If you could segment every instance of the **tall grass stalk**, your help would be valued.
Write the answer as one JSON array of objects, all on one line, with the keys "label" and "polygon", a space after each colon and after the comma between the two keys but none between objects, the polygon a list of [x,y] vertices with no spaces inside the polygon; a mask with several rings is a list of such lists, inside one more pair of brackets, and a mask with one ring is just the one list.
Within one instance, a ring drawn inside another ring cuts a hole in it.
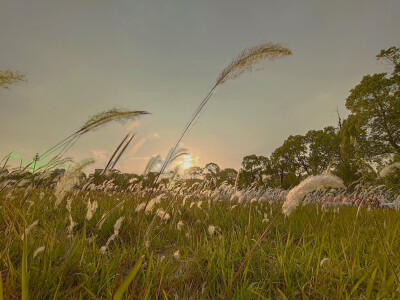
[{"label": "tall grass stalk", "polygon": [[398,285],[400,288],[400,281],[396,271],[390,257],[390,255],[385,242],[384,237],[382,233],[376,217],[375,211],[373,208],[373,217],[376,228],[378,232],[378,236],[380,237],[380,240],[384,249],[385,254],[388,262],[393,273],[396,279]]},{"label": "tall grass stalk", "polygon": [[1,271],[0,272],[0,300],[4,300],[4,296],[3,285],[3,279]]},{"label": "tall grass stalk", "polygon": [[116,154],[119,150],[123,144],[127,139],[129,136],[129,135],[128,133],[118,146],[110,158],[105,167],[102,173],[100,174],[104,174],[108,168],[111,164],[112,161]]},{"label": "tall grass stalk", "polygon": [[24,236],[22,243],[23,245],[22,259],[21,280],[21,286],[22,292],[21,299],[23,300],[27,300],[30,298],[28,297],[29,291],[28,272],[28,268],[27,263],[28,265],[27,258],[28,253],[27,240],[27,230],[24,230],[23,236]]},{"label": "tall grass stalk", "polygon": [[[185,136],[189,133],[190,129],[207,103],[211,98],[215,89],[230,79],[236,79],[242,74],[247,71],[251,71],[256,64],[269,60],[289,55],[293,53],[288,49],[278,44],[266,43],[245,50],[234,59],[219,75],[214,85],[196,109],[192,116],[184,127],[175,144],[165,160],[153,183],[153,188],[159,179],[161,174],[165,171],[179,145]],[[154,187],[149,194],[145,206],[145,210],[154,192]],[[143,211],[138,221],[137,228],[140,227],[143,217],[144,211]],[[135,239],[137,234],[135,232]]]},{"label": "tall grass stalk", "polygon": [[234,276],[225,290],[221,299],[224,299],[236,280],[240,273],[243,269],[255,250],[264,238],[273,224],[281,213],[279,211],[274,217],[261,235],[258,239],[245,258],[234,275]]},{"label": "tall grass stalk", "polygon": [[143,111],[130,110],[119,108],[112,108],[112,109],[98,113],[92,116],[76,131],[70,135],[47,150],[40,154],[40,159],[43,159],[54,153],[58,150],[57,154],[49,161],[62,157],[69,148],[83,135],[89,132],[92,132],[110,123],[114,122],[118,122],[123,123],[129,120],[133,120],[140,116],[146,115],[150,113]]},{"label": "tall grass stalk", "polygon": [[123,295],[127,290],[132,281],[133,281],[139,270],[142,265],[142,263],[143,257],[140,257],[128,275],[124,280],[121,285],[116,292],[113,298],[115,300],[121,300],[123,296]]}]

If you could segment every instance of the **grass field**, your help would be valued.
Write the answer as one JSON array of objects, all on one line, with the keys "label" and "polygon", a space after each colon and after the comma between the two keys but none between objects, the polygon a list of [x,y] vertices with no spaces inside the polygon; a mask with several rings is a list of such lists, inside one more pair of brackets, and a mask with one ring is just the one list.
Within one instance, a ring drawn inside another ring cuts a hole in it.
[{"label": "grass field", "polygon": [[[58,208],[54,207],[55,198],[52,190],[19,189],[12,192],[5,190],[0,195],[0,268],[5,298],[19,299],[25,286],[30,299],[110,299],[120,273],[122,281],[143,255],[143,262],[124,296],[128,299],[220,299],[240,265],[255,242],[274,217],[279,214],[260,246],[255,251],[229,292],[227,298],[246,299],[343,299],[350,298],[373,299],[398,299],[400,295],[396,279],[385,254],[385,246],[394,267],[398,273],[400,242],[396,239],[400,223],[399,212],[393,209],[372,209],[362,208],[357,217],[357,207],[323,206],[319,204],[310,204],[299,208],[286,218],[281,212],[282,201],[226,201],[212,195],[186,196],[183,188],[168,210],[168,215],[163,212],[176,194],[167,191],[144,216],[138,236],[134,239],[140,212],[138,205],[146,201],[144,192],[131,193],[81,192],[73,191],[65,198]],[[97,201],[98,207],[89,221],[87,217],[87,201]],[[74,225],[69,234],[70,222],[66,204],[69,198]],[[21,239],[24,229],[38,221],[29,231],[25,240]],[[122,217],[119,230],[113,226]],[[105,213],[104,223],[100,226],[99,222]],[[383,236],[384,248],[378,229]],[[104,247],[113,234],[114,238]]]}]

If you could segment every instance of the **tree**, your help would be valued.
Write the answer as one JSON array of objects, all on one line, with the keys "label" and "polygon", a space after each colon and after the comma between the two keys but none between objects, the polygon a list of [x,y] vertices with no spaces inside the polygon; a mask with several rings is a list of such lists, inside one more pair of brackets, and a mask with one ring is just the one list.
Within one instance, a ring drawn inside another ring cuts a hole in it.
[{"label": "tree", "polygon": [[362,145],[361,141],[365,140],[362,133],[359,132],[356,128],[356,118],[351,113],[345,121],[344,119],[340,132],[340,162],[336,168],[335,173],[346,183],[344,184],[349,184],[361,178],[360,166],[361,162],[366,151],[359,151],[363,148],[366,150],[369,148],[360,147]]},{"label": "tree", "polygon": [[242,168],[240,172],[239,183],[242,186],[249,186],[253,184],[262,185],[263,183],[263,176],[266,175],[266,172],[270,164],[270,160],[266,157],[262,156],[258,156],[253,154],[248,156],[244,157],[242,163]]},{"label": "tree", "polygon": [[365,138],[364,142],[365,146],[369,148],[369,159],[373,159],[378,156],[387,155],[391,155],[396,153],[400,154],[400,82],[399,78],[400,68],[400,49],[392,47],[383,51],[377,56],[378,60],[382,60],[390,63],[394,69],[391,75],[384,73],[369,75],[364,76],[360,83],[356,87],[350,91],[350,95],[346,101],[346,106],[352,113],[356,128]]},{"label": "tree", "polygon": [[309,172],[314,175],[319,174],[326,170],[329,166],[333,168],[339,164],[340,158],[340,144],[341,142],[339,133],[337,129],[331,126],[327,126],[322,130],[312,130],[308,131],[306,135],[306,139],[308,151],[308,160],[307,158],[308,168]]},{"label": "tree", "polygon": [[235,169],[231,168],[225,168],[225,169],[219,172],[218,177],[217,184],[219,185],[226,181],[228,184],[233,185],[234,185],[236,178],[238,172]]},{"label": "tree", "polygon": [[311,173],[308,163],[307,150],[307,140],[305,136],[299,135],[294,136],[289,136],[287,140],[284,141],[283,145],[277,148],[271,155],[272,169],[273,171],[271,175],[275,178],[275,185],[278,178],[280,186],[287,188],[297,184],[301,179],[303,175]]},{"label": "tree", "polygon": [[190,179],[198,179],[202,176],[203,172],[203,169],[201,167],[197,166],[192,166],[194,167],[190,167],[185,173],[189,176]]},{"label": "tree", "polygon": [[[385,62],[390,65],[394,67],[392,74],[392,78],[396,83],[398,88],[400,84],[400,48],[394,47],[390,47],[389,49],[383,50],[376,56],[378,61]],[[393,93],[398,97],[400,93],[400,89],[396,89],[398,90]]]},{"label": "tree", "polygon": [[26,76],[24,74],[20,73],[17,71],[12,71],[9,69],[5,69],[7,70],[0,70],[0,87],[7,89],[9,89],[10,86],[19,82],[24,81],[26,80]]},{"label": "tree", "polygon": [[204,168],[203,167],[203,172],[206,179],[210,181],[211,180],[213,179],[216,180],[217,176],[220,171],[220,167],[215,163],[211,162],[211,163],[206,164]]}]

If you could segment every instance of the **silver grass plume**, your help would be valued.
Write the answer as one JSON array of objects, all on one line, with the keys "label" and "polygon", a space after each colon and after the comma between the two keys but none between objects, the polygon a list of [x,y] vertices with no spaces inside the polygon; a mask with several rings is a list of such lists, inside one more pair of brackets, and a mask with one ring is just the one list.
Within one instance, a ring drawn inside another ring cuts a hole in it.
[{"label": "silver grass plume", "polygon": [[240,173],[241,169],[239,169],[237,175],[235,179],[234,186],[234,190],[236,193],[238,186],[238,182],[240,177]]},{"label": "silver grass plume", "polygon": [[392,173],[397,169],[399,169],[400,171],[400,162],[395,162],[383,168],[379,173],[380,177],[385,177]]},{"label": "silver grass plume", "polygon": [[87,159],[77,163],[75,166],[74,166],[67,170],[57,183],[54,193],[56,197],[55,207],[57,208],[67,193],[70,191],[79,183],[81,174],[85,168],[94,163],[94,159]]},{"label": "silver grass plume", "polygon": [[85,123],[76,133],[84,133],[89,131],[93,131],[109,123],[113,122],[117,122],[124,123],[129,120],[132,120],[139,116],[149,114],[149,113],[145,111],[141,111],[129,110],[122,108],[118,108],[112,108],[112,109],[98,113],[90,117]]},{"label": "silver grass plume", "polygon": [[24,237],[26,237],[32,229],[36,226],[37,226],[38,222],[38,220],[36,220],[25,229],[23,234],[21,236],[21,240],[24,240]]},{"label": "silver grass plume", "polygon": [[110,236],[105,245],[101,247],[100,252],[104,255],[109,245],[119,234],[120,229],[122,222],[123,221],[125,217],[121,217],[115,222],[114,227],[114,233]]},{"label": "silver grass plume", "polygon": [[75,132],[46,151],[42,153],[39,157],[42,159],[48,156],[57,151],[58,151],[57,155],[52,159],[57,159],[61,157],[69,148],[73,146],[76,141],[84,134],[88,132],[93,131],[108,124],[113,122],[117,122],[124,123],[129,120],[133,120],[138,117],[144,115],[149,114],[148,112],[144,111],[129,110],[122,108],[115,108],[114,108],[101,112],[89,117],[89,119]]},{"label": "silver grass plume", "polygon": [[228,80],[237,78],[246,71],[251,72],[256,64],[269,60],[286,56],[292,55],[292,51],[279,44],[265,43],[257,46],[246,49],[233,60],[220,74],[217,79],[215,84],[197,108],[183,130],[175,145],[170,152],[165,161],[160,171],[160,175],[164,171],[172,158],[172,154],[176,151],[178,146],[183,139],[194,125],[200,114],[203,110],[205,106],[211,98],[216,87],[224,83]]},{"label": "silver grass plume", "polygon": [[91,203],[90,198],[87,203],[87,211],[86,218],[88,221],[91,220],[98,207],[98,204],[96,200],[95,200],[92,202]]},{"label": "silver grass plume", "polygon": [[246,49],[233,60],[221,73],[217,79],[217,86],[224,83],[230,79],[236,79],[242,74],[246,72],[251,72],[256,64],[266,61],[290,55],[293,53],[288,49],[279,44],[266,43]]},{"label": "silver grass plume", "polygon": [[175,151],[173,151],[173,149],[170,150],[167,156],[169,159],[163,162],[161,155],[157,155],[152,157],[148,162],[143,173],[143,174],[147,174],[155,169],[160,165],[162,165],[162,172],[164,172],[166,168],[180,157],[189,154],[187,150],[188,149],[175,149]]},{"label": "silver grass plume", "polygon": [[34,252],[32,258],[34,258],[41,252],[45,250],[45,246],[40,246],[42,247],[38,247]]},{"label": "silver grass plume", "polygon": [[301,201],[308,193],[318,190],[329,188],[346,188],[343,183],[342,179],[334,175],[330,174],[321,174],[323,175],[311,176],[302,181],[299,185],[290,190],[282,207],[282,211],[285,215],[289,215],[299,205]]},{"label": "silver grass plume", "polygon": [[162,160],[160,155],[156,155],[156,156],[151,157],[147,164],[143,173],[143,174],[147,174],[151,172],[157,165],[162,163]]},{"label": "silver grass plume", "polygon": [[170,218],[170,214],[166,213],[163,209],[159,208],[158,210],[157,208],[156,215],[156,216],[160,218],[162,220],[169,220]]}]

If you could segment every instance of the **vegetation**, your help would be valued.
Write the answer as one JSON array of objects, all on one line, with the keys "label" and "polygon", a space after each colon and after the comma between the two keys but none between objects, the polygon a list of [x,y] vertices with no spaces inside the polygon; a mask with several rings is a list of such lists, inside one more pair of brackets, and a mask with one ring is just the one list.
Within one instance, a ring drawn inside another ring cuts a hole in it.
[{"label": "vegetation", "polygon": [[[11,196],[6,191],[1,194],[0,228],[3,234],[0,243],[1,254],[0,267],[4,279],[6,296],[19,297],[21,293],[23,242],[21,238],[25,227],[37,221],[37,225],[27,234],[27,268],[29,276],[29,299],[57,298],[62,299],[83,299],[110,298],[116,282],[115,276],[123,259],[128,255],[128,265],[123,271],[124,279],[143,254],[143,263],[127,293],[134,298],[172,298],[177,295],[181,298],[200,298],[207,299],[220,297],[250,248],[268,223],[281,210],[281,201],[227,201],[218,197],[204,197],[198,190],[185,199],[187,192],[183,192],[170,208],[171,218],[163,220],[157,216],[156,225],[144,240],[146,230],[159,209],[165,209],[174,192],[167,192],[157,204],[146,214],[137,239],[131,240],[140,213],[134,211],[144,200],[140,192],[131,194],[88,192],[74,192],[69,196],[72,200],[72,217],[77,224],[70,235],[66,236],[68,210],[63,205],[53,210],[55,198],[51,191],[31,190],[24,204],[24,189]],[[370,210],[362,209],[358,217],[356,207],[323,206],[314,204],[302,207],[286,218],[280,215],[232,288],[228,297],[257,298],[355,298],[363,296],[367,299],[385,298],[394,299],[399,297],[396,280],[388,265],[373,222],[374,215]],[[400,266],[400,259],[396,254],[400,249],[400,243],[396,237],[400,224],[397,211],[378,208],[375,213],[395,266]],[[103,255],[100,250],[114,232],[114,224],[122,215],[124,219],[117,236],[110,244]],[[89,200],[98,202],[98,207],[91,219],[87,219],[87,204]],[[102,216],[111,211],[100,226]],[[325,257],[330,259],[321,265]]]},{"label": "vegetation", "polygon": [[[239,187],[248,187],[252,185],[272,187],[290,188],[298,184],[305,178],[311,175],[316,175],[328,170],[342,178],[347,185],[360,180],[368,184],[383,184],[400,191],[398,176],[394,175],[383,180],[378,177],[378,171],[388,164],[400,161],[400,48],[392,47],[381,51],[377,58],[380,62],[385,62],[392,67],[392,74],[382,73],[365,76],[357,86],[351,90],[349,96],[346,100],[346,107],[350,110],[350,114],[343,122],[339,116],[337,127],[328,126],[320,130],[310,130],[304,135],[289,136],[269,157],[250,155],[243,158],[242,167],[239,172]],[[214,172],[213,176],[218,183],[223,183],[227,170],[220,170],[219,165],[213,164]],[[210,173],[206,164],[204,173]],[[191,175],[195,173],[188,171]]]},{"label": "vegetation", "polygon": [[[398,212],[400,205],[400,74],[400,49],[395,46],[383,51],[376,57],[394,67],[392,73],[368,75],[351,91],[345,103],[351,114],[343,121],[339,118],[337,127],[329,126],[321,130],[311,130],[304,135],[289,136],[269,157],[253,155],[245,156],[239,171],[230,168],[222,169],[214,162],[203,167],[195,166],[179,176],[178,169],[171,166],[173,161],[189,153],[177,147],[213,94],[215,87],[252,69],[256,63],[289,55],[291,51],[281,45],[263,44],[243,51],[219,76],[215,85],[197,109],[164,161],[158,154],[149,161],[143,174],[121,174],[114,167],[135,136],[127,135],[118,146],[104,169],[87,177],[83,171],[94,161],[89,159],[75,164],[63,172],[54,168],[71,162],[61,157],[82,135],[115,121],[121,122],[148,114],[144,111],[113,109],[95,115],[74,133],[34,159],[30,164],[13,169],[6,166],[12,154],[5,155],[0,173],[0,299],[106,299],[141,299],[178,298],[213,299],[218,298],[261,299],[328,298],[399,299],[400,243],[396,238],[400,223]],[[50,155],[55,155],[46,164],[37,167],[37,162]]]},{"label": "vegetation", "polygon": [[4,88],[5,89],[9,89],[10,86],[22,81],[24,81],[27,79],[26,78],[25,74],[23,74],[17,71],[13,71],[9,69],[5,69],[7,70],[0,70],[0,87]]}]

